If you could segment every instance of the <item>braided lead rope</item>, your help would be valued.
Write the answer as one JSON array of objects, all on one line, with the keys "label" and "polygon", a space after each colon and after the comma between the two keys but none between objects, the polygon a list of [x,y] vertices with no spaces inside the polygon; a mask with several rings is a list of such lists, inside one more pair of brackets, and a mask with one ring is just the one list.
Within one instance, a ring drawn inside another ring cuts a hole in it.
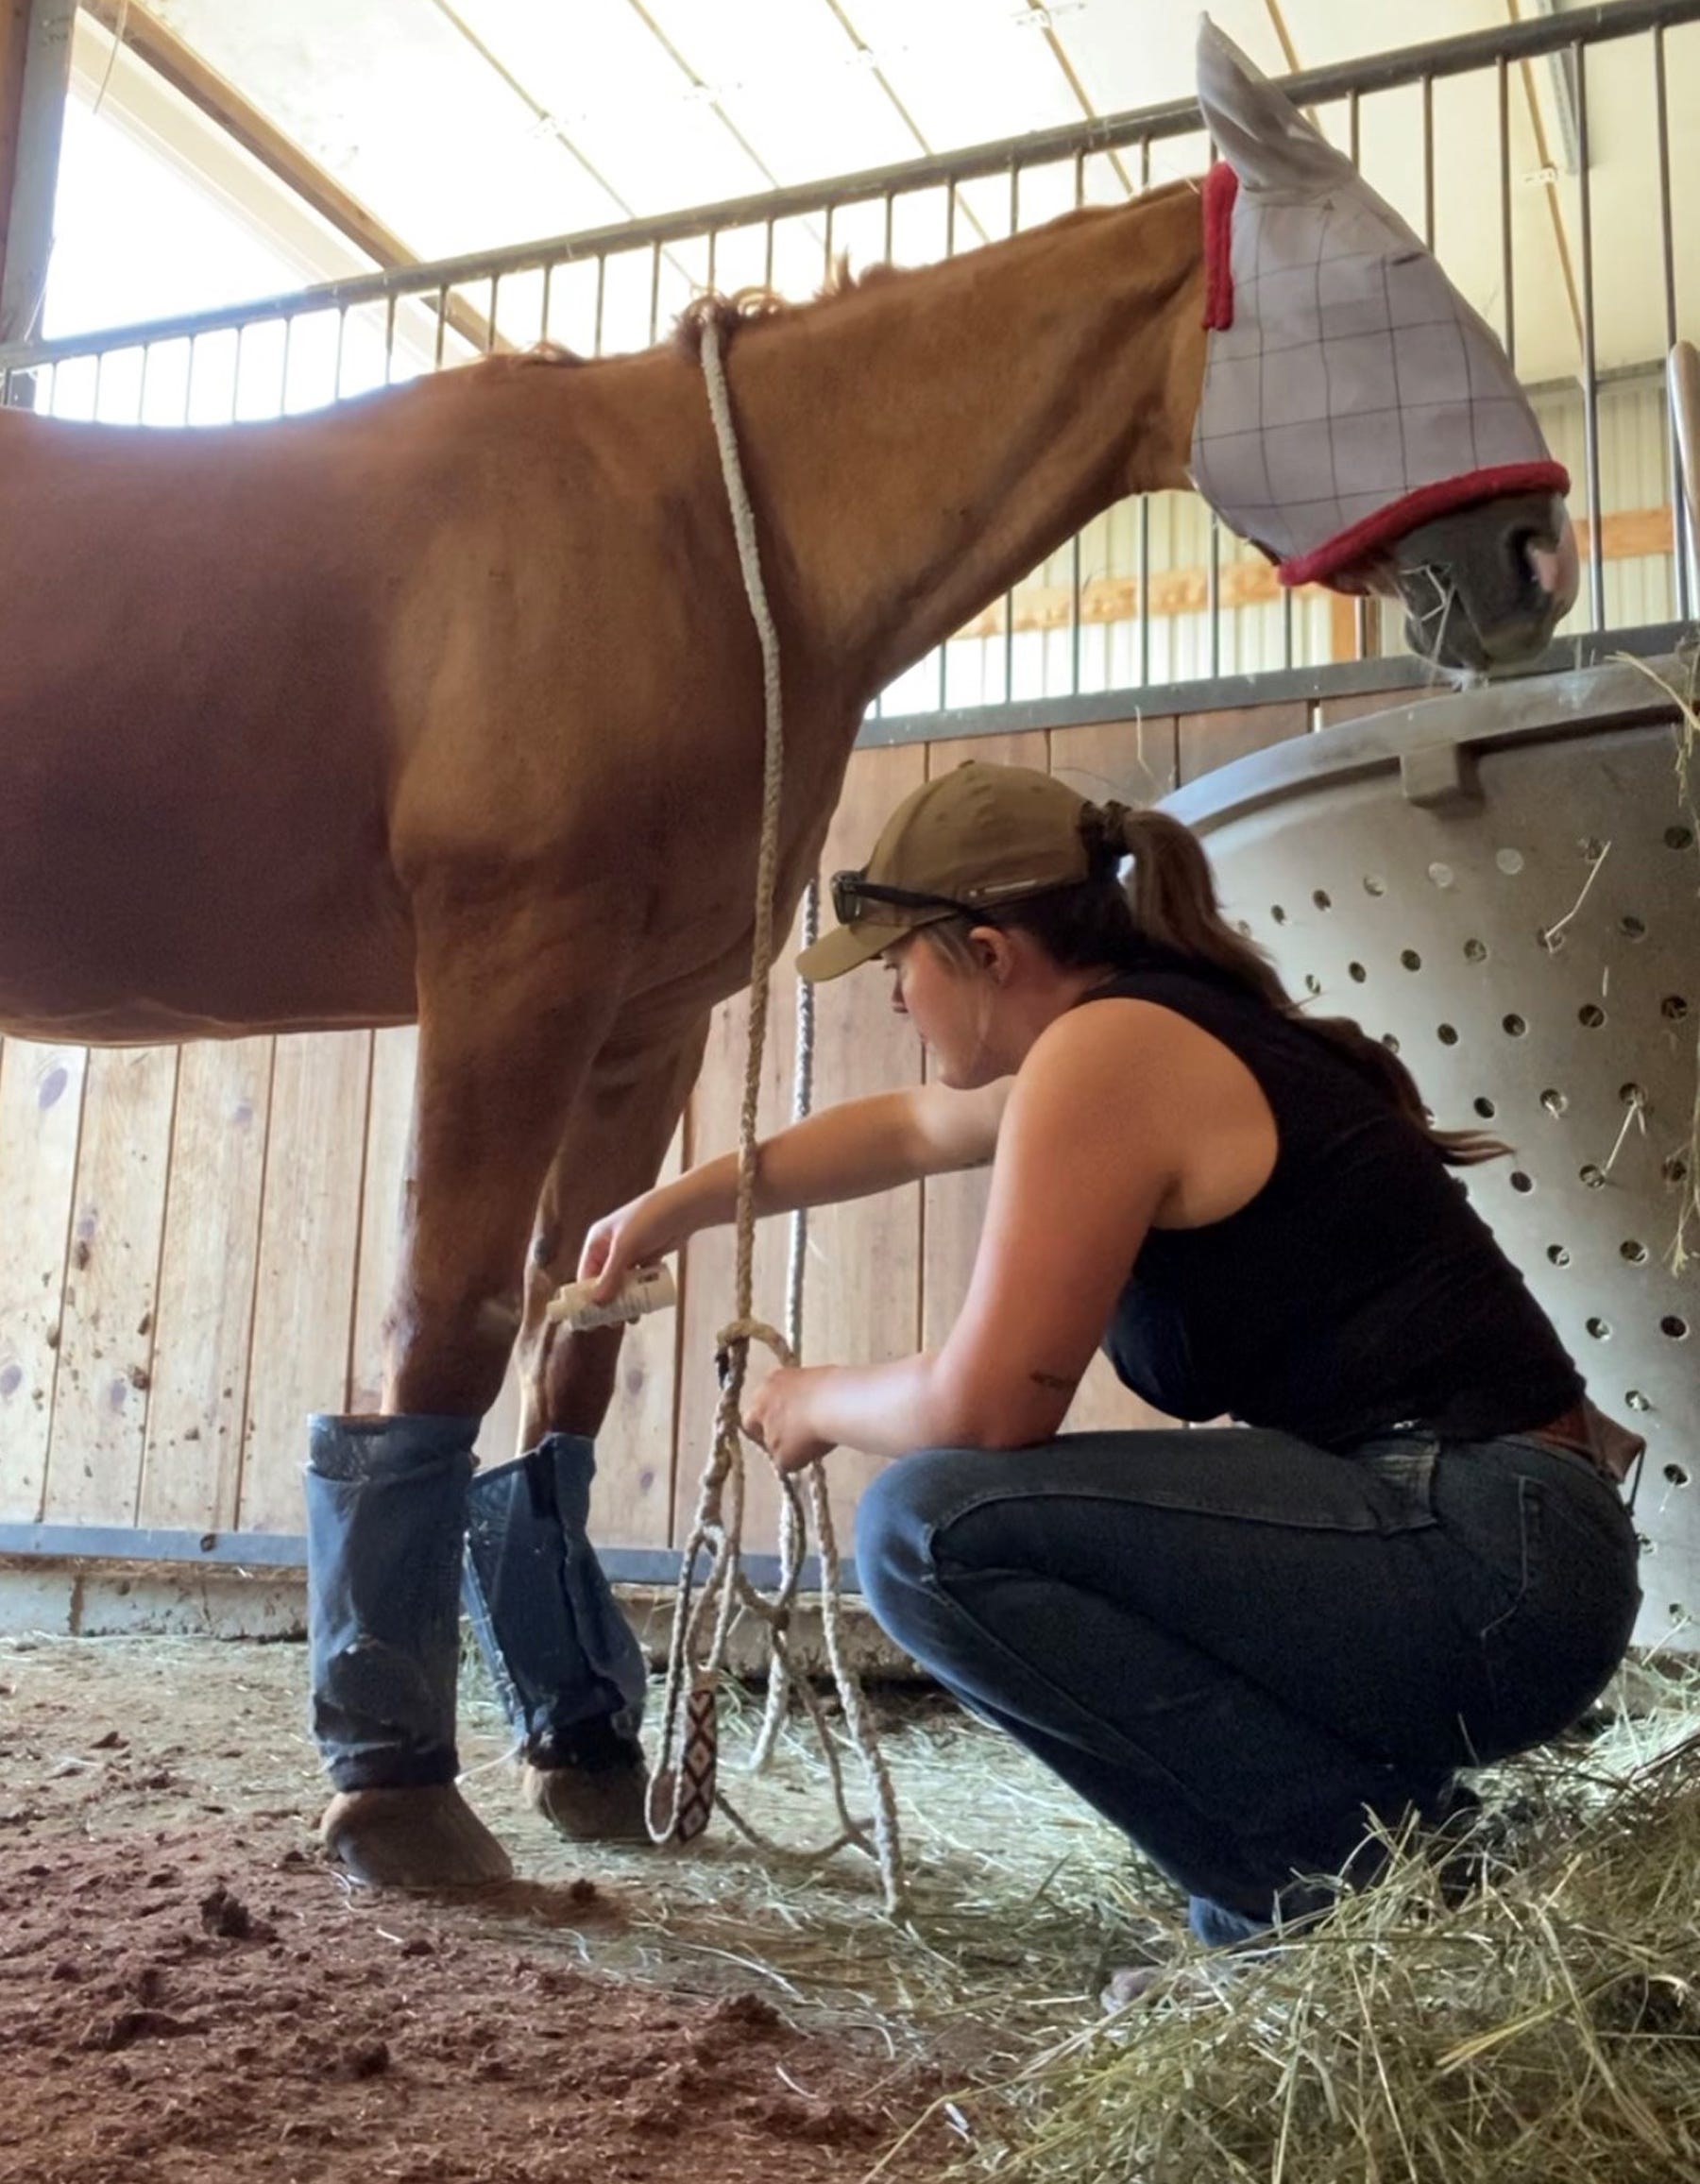
[{"label": "braided lead rope", "polygon": [[[847,1811],[837,1749],[815,1693],[790,1673],[788,1629],[807,1529],[795,1480],[782,1476],[782,1583],[776,1603],[763,1601],[740,1566],[745,1478],[741,1434],[741,1398],[750,1341],[762,1340],[785,1365],[794,1363],[801,1321],[806,1227],[793,1220],[786,1337],[752,1317],[756,1126],[774,947],[774,915],[783,760],[781,688],[777,634],[763,584],[754,517],[743,477],[724,377],[719,329],[710,318],[702,329],[702,362],[744,584],[762,651],[765,721],[763,794],[750,989],[750,1029],[740,1128],[736,1223],[735,1320],[716,1337],[721,1383],[713,1449],[703,1475],[692,1527],[681,1558],[670,1643],[659,1754],[645,1810],[650,1833],[660,1843],[677,1834],[687,1769],[672,1763],[686,1682],[703,1622],[713,1622],[708,1648],[693,1684],[711,1693],[721,1676],[734,1613],[741,1606],[768,1623],[775,1677],[800,1689],[826,1755],[842,1832],[821,1858],[852,1842],[870,1850],[866,1828]],[[845,1723],[876,1798],[874,1840],[888,1912],[898,1913],[906,1900],[892,1783],[842,1642],[838,1599],[839,1563],[819,1465],[810,1467],[810,1496],[821,1535],[824,1626]],[[808,1026],[807,1065],[799,1069],[798,1099],[808,1101],[812,1081],[812,995],[799,1010],[799,1039]],[[765,1839],[718,1794],[733,1824],[752,1841],[790,1855]],[[696,1556],[706,1547],[711,1564],[700,1596],[692,1600]],[[733,1509],[729,1524],[721,1515],[727,1486]],[[664,1823],[655,1814],[658,1801],[670,1807]]]},{"label": "braided lead rope", "polygon": [[[759,1772],[768,1765],[789,1708],[791,1682],[789,1647],[774,1647],[763,1717],[749,1763],[750,1772]],[[814,983],[807,980],[799,981],[794,1052],[792,1124],[807,1118],[812,1109],[815,1025]],[[780,1501],[778,1596],[774,1606],[784,1611],[789,1629],[789,1612],[799,1585],[808,1530],[795,1497],[788,1493]],[[808,1208],[794,1209],[790,1224],[786,1304],[786,1338],[794,1356],[801,1356],[808,1232]],[[803,946],[807,948],[819,937],[820,894],[818,877],[811,877],[805,893],[802,920]]]},{"label": "braided lead rope", "polygon": [[[820,1552],[823,1630],[829,1664],[852,1741],[860,1758],[874,1799],[875,1847],[892,1911],[899,1908],[904,1885],[894,1792],[867,1714],[859,1681],[843,1642],[842,1577],[833,1519],[822,1465],[808,1466],[805,1481]],[[815,1031],[814,983],[805,979],[798,991],[793,1122],[806,1118],[812,1109]],[[808,1212],[799,1207],[791,1218],[787,1290],[787,1338],[794,1354],[801,1356]],[[753,1771],[766,1763],[783,1720],[791,1682],[789,1648],[776,1629],[766,1712],[751,1764]],[[781,1598],[788,1607],[798,1578],[808,1527],[789,1493],[781,1505]],[[817,876],[809,880],[803,906],[803,946],[808,948],[819,938],[822,895]],[[815,1715],[831,1770],[841,1816],[845,1812],[836,1752]],[[813,1715],[813,1694],[805,1681],[802,1687]],[[787,1558],[794,1550],[796,1568]]]}]

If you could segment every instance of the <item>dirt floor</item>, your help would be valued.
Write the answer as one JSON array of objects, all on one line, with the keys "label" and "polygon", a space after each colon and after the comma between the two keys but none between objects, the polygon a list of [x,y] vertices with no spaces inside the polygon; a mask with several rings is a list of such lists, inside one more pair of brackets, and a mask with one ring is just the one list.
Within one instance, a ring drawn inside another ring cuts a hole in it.
[{"label": "dirt floor", "polygon": [[[693,1857],[574,1852],[516,1804],[498,1716],[473,1691],[463,1751],[474,1798],[528,1878],[468,1902],[350,1892],[315,1857],[311,1827],[323,1793],[304,1725],[304,1649],[180,1639],[0,1639],[0,2178],[6,2184],[210,2184],[212,2179],[393,2184],[761,2183],[860,2178],[921,2118],[881,2176],[932,2176],[961,2145],[962,2117],[940,2092],[1030,2032],[1035,2011],[1062,2025],[1090,2015],[1103,1949],[1059,1897],[1056,1934],[1079,1971],[1028,1985],[986,1874],[1004,1869],[1025,1790],[1003,1745],[978,1845],[935,1808],[911,1839],[953,1938],[884,1920],[865,1860],[780,1875],[719,1825]],[[1012,1869],[1022,1896],[1039,1903],[1059,1864],[1105,1847],[1090,1815],[1064,1812],[1062,1851],[1040,1841]],[[762,1809],[763,1824],[824,1823],[828,1810],[806,1767],[781,1766]],[[899,1734],[913,1757],[947,1732],[911,1704]]]}]

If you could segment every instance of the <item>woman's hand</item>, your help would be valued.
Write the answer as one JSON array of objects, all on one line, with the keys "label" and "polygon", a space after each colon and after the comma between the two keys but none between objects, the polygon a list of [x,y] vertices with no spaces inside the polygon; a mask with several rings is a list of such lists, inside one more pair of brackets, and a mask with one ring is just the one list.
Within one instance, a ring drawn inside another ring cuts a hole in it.
[{"label": "woman's hand", "polygon": [[744,1431],[765,1449],[782,1474],[796,1473],[827,1455],[836,1444],[814,1432],[810,1420],[811,1398],[829,1368],[777,1368],[753,1393],[746,1394],[742,1420]]},{"label": "woman's hand", "polygon": [[637,1268],[652,1265],[685,1243],[692,1232],[691,1224],[681,1216],[675,1186],[663,1186],[638,1197],[598,1220],[586,1236],[578,1267],[579,1281],[595,1280],[594,1302],[608,1303],[618,1292],[624,1278]]}]

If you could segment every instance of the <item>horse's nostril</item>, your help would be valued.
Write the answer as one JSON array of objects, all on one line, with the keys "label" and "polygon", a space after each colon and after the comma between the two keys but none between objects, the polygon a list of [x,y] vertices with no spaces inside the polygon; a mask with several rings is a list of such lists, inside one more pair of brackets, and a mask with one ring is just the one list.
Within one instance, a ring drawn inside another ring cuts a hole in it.
[{"label": "horse's nostril", "polygon": [[1565,597],[1567,590],[1566,560],[1561,546],[1549,536],[1531,531],[1517,534],[1513,541],[1513,559],[1521,582],[1546,598],[1557,600]]},{"label": "horse's nostril", "polygon": [[1579,569],[1573,536],[1567,520],[1561,520],[1556,529],[1542,525],[1522,526],[1508,535],[1514,558],[1520,558],[1526,580],[1563,615],[1574,601],[1578,589]]}]

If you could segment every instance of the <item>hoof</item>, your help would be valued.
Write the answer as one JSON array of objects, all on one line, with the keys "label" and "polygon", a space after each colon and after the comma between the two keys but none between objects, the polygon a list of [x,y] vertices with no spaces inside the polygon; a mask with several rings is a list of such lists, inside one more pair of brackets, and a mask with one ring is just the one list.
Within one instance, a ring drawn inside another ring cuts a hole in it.
[{"label": "hoof", "polygon": [[1169,1976],[1171,1968],[1163,1964],[1149,1964],[1119,1969],[1114,1971],[1099,1994],[1100,2010],[1106,2014],[1113,2014],[1145,1998],[1159,1982]]},{"label": "hoof", "polygon": [[485,1885],[512,1879],[509,1856],[450,1783],[419,1787],[366,1789],[336,1795],[326,1809],[319,1828],[326,1857],[360,1885],[427,1889]]},{"label": "hoof", "polygon": [[527,1807],[542,1815],[564,1839],[582,1844],[650,1845],[651,1839],[646,1818],[647,1772],[640,1750],[633,1746],[628,1758],[594,1766],[541,1766],[526,1762],[521,1768],[521,1797]]},{"label": "hoof", "polygon": [[1186,2012],[1227,2003],[1237,1968],[1222,1960],[1126,1967],[1114,1972],[1098,1997],[1102,2013],[1113,2017],[1142,2004],[1153,2009],[1165,2004]]}]

